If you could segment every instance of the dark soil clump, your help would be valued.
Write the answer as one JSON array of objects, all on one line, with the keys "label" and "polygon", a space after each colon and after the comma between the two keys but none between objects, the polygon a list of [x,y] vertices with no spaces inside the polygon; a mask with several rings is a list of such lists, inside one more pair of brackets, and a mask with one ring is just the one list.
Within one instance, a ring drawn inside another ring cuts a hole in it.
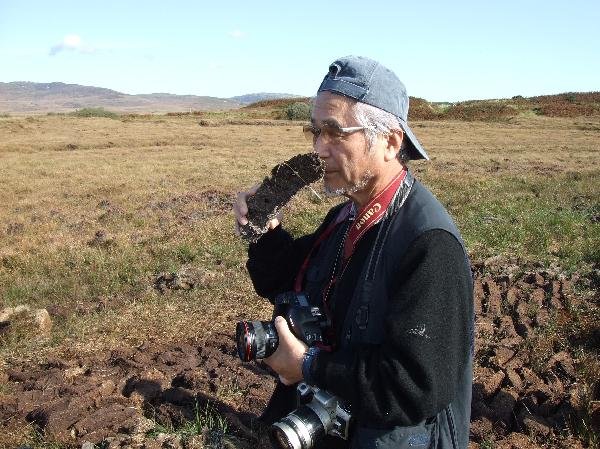
[{"label": "dark soil clump", "polygon": [[316,153],[309,153],[296,156],[276,166],[271,170],[271,176],[265,178],[255,194],[247,199],[249,224],[240,227],[240,233],[243,238],[252,242],[256,240],[269,229],[267,224],[277,213],[300,189],[320,179],[323,175],[323,164]]}]

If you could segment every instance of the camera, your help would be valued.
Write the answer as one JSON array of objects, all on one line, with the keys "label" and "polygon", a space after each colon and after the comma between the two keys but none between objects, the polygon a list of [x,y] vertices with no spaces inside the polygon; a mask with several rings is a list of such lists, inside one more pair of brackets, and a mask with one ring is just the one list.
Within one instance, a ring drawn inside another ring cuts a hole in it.
[{"label": "camera", "polygon": [[[311,449],[316,441],[330,434],[347,440],[351,416],[350,412],[335,395],[316,387],[312,387],[305,383],[299,383],[297,387],[298,408],[271,426],[269,435],[273,444],[285,449]],[[276,296],[274,303],[275,307],[274,316],[280,315],[285,318],[293,334],[310,347],[319,342],[324,342],[323,337],[332,324],[318,307],[310,306],[307,295],[302,292],[286,292]],[[236,339],[238,355],[242,361],[247,362],[257,359],[267,358],[275,352],[278,346],[279,340],[273,321],[239,321],[236,326]]]},{"label": "camera", "polygon": [[316,387],[312,387],[305,383],[299,383],[297,388],[299,407],[271,426],[269,435],[272,443],[282,448],[289,449],[311,449],[315,442],[327,435],[332,435],[347,440],[351,421],[351,415],[349,411],[337,397],[326,391]]},{"label": "camera", "polygon": [[[321,311],[319,307],[310,306],[307,297],[304,293],[286,292],[275,297],[275,311],[274,316],[280,315],[285,318],[293,334],[309,346],[313,346],[316,342],[323,342],[323,334],[330,324],[328,319]],[[257,359],[267,358],[274,353],[278,346],[279,340],[273,321],[241,321],[236,324],[236,340],[238,355],[242,361],[247,362]]]}]

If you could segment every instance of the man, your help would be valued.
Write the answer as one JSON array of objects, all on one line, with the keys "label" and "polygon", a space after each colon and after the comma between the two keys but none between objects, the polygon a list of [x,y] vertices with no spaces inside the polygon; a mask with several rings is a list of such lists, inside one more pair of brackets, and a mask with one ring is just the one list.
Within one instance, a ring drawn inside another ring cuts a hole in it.
[{"label": "man", "polygon": [[[306,292],[311,304],[325,309],[332,322],[330,346],[310,349],[292,334],[282,316],[274,319],[280,342],[275,354],[264,360],[279,375],[280,381],[262,418],[265,422],[277,421],[294,408],[294,385],[300,380],[330,392],[348,404],[354,420],[350,441],[330,437],[317,443],[317,447],[388,448],[466,448],[468,444],[472,374],[473,298],[469,263],[459,233],[442,205],[411,175],[406,164],[409,159],[429,159],[407,124],[408,97],[404,86],[394,73],[369,58],[350,56],[332,62],[316,96],[310,126],[304,127],[325,167],[324,186],[328,193],[346,196],[350,200],[332,209],[315,233],[294,240],[275,219],[270,222],[270,230],[249,248],[248,270],[258,294],[272,300],[279,293],[291,290]],[[246,198],[256,190],[240,193],[234,208],[239,225],[247,222]]]}]

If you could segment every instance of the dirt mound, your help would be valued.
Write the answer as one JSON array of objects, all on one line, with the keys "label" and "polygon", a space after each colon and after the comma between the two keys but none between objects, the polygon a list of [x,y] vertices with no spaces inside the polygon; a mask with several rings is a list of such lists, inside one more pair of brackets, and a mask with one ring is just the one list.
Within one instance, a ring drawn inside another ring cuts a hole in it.
[{"label": "dirt mound", "polygon": [[290,199],[302,188],[320,179],[323,175],[323,164],[315,152],[311,153],[298,155],[274,167],[271,171],[271,176],[265,178],[255,194],[247,199],[249,224],[240,227],[240,232],[243,238],[250,241],[254,241],[268,230],[267,224]]},{"label": "dirt mound", "polygon": [[[96,444],[111,438],[125,445],[146,439],[146,434],[154,429],[178,429],[184,422],[197,420],[199,415],[214,410],[216,416],[222,416],[230,425],[230,433],[238,438],[238,447],[255,446],[261,437],[255,418],[264,408],[274,386],[274,381],[267,371],[254,364],[243,365],[238,359],[232,337],[217,335],[204,345],[186,343],[174,346],[164,346],[149,344],[133,349],[109,352],[93,358],[72,360],[53,360],[40,367],[7,370],[8,380],[12,388],[12,395],[0,396],[0,424],[6,429],[24,420],[37,427],[47,440],[68,444],[81,444],[87,440]],[[210,426],[207,419],[203,424],[208,433],[218,431]],[[6,432],[4,437],[0,436],[0,445],[9,443]]]},{"label": "dirt mound", "polygon": [[[29,423],[37,428],[45,440],[70,445],[80,445],[86,441],[112,448],[144,444],[148,447],[160,447],[169,438],[170,447],[194,447],[192,441],[208,444],[218,438],[236,448],[269,447],[264,432],[256,419],[264,408],[276,381],[262,365],[242,364],[237,357],[232,335],[213,335],[206,342],[163,345],[149,342],[140,347],[103,353],[93,357],[68,360],[51,360],[41,366],[25,366],[7,370],[2,381],[6,387],[0,395],[0,447],[14,447],[23,441],[10,439],[11,429],[18,429]],[[474,265],[476,322],[475,359],[471,432],[471,447],[522,448],[553,447],[582,447],[580,442],[568,434],[571,420],[585,411],[579,393],[582,381],[578,376],[578,361],[568,347],[557,347],[547,331],[557,327],[567,327],[572,317],[569,311],[583,299],[573,290],[574,278],[567,278],[558,270],[535,268],[525,270],[518,265],[498,259],[491,259]],[[198,435],[187,434],[180,430],[192,422]],[[596,425],[598,411],[592,410],[591,426]],[[573,341],[584,340],[589,344],[587,336],[572,335]],[[600,329],[596,322],[590,332],[600,336]],[[174,288],[163,278],[165,288]]]},{"label": "dirt mound", "polygon": [[409,120],[432,120],[440,117],[442,112],[437,110],[426,100],[421,98],[415,97],[409,97]]},{"label": "dirt mound", "polygon": [[570,321],[572,317],[568,309],[569,302],[578,301],[572,288],[573,280],[565,278],[558,270],[546,270],[540,269],[522,272],[517,265],[495,266],[483,264],[476,265],[475,291],[476,331],[474,379],[471,426],[472,440],[481,443],[493,441],[500,442],[514,438],[513,433],[522,433],[535,438],[556,438],[568,428],[571,418],[582,412],[579,397],[576,361],[568,351],[553,344],[552,337],[545,331]]}]

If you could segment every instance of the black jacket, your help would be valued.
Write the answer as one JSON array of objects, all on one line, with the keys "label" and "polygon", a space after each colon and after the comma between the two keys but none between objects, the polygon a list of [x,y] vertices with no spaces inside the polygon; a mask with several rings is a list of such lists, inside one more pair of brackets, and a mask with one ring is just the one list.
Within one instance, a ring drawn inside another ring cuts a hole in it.
[{"label": "black jacket", "polygon": [[[312,364],[315,384],[350,402],[353,415],[362,426],[373,428],[390,428],[394,426],[411,426],[435,416],[455,398],[463,381],[465,367],[469,364],[472,339],[472,287],[468,262],[459,237],[445,229],[434,227],[417,235],[408,242],[400,260],[395,261],[385,281],[387,294],[385,315],[381,324],[384,337],[379,344],[361,343],[343,347],[331,353],[321,352]],[[294,239],[280,227],[268,233],[249,248],[248,270],[259,295],[269,298],[282,291],[290,290],[299,268],[315,240],[337,214],[339,207],[331,210],[318,230],[310,235]],[[337,281],[331,307],[336,338],[340,341],[350,301],[359,285],[364,265],[369,256],[381,223],[370,229],[359,242],[341,278]],[[423,186],[415,182],[420,197],[425,195],[427,208],[442,208],[437,201],[430,201]],[[414,205],[416,195],[411,192],[404,207]],[[397,240],[393,235],[385,245],[394,245]],[[392,232],[402,233],[401,223]]]}]

